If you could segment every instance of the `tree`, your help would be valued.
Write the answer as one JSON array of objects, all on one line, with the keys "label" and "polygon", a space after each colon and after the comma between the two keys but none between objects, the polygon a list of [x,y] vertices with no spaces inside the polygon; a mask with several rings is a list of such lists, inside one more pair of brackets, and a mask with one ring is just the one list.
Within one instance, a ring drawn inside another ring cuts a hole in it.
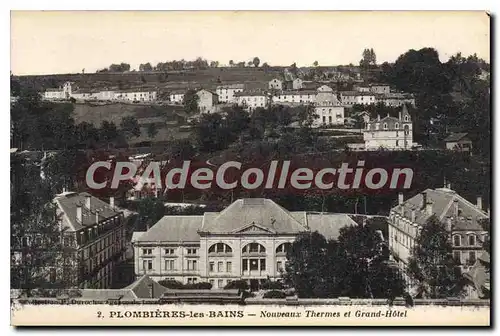
[{"label": "tree", "polygon": [[156,124],[152,123],[148,125],[147,130],[147,134],[150,139],[152,139],[158,134],[158,130]]},{"label": "tree", "polygon": [[416,238],[415,245],[411,252],[407,268],[408,275],[412,278],[416,285],[421,296],[433,298],[443,298],[461,295],[464,284],[460,268],[452,255],[452,247],[450,243],[450,235],[438,218],[433,215],[426,223]]},{"label": "tree", "polygon": [[140,127],[137,120],[134,116],[127,116],[122,118],[122,120],[120,124],[121,132],[122,130],[125,134],[126,138],[138,137],[142,134],[141,133]]},{"label": "tree", "polygon": [[63,245],[63,232],[59,227],[59,218],[56,212],[56,208],[52,201],[51,187],[44,181],[40,179],[39,168],[22,157],[15,154],[11,156],[11,255],[11,288],[22,289],[29,296],[33,295],[35,289],[54,289],[69,288],[75,285],[74,276],[78,271],[71,268],[70,259],[76,251]]},{"label": "tree", "polygon": [[148,72],[153,70],[153,68],[151,64],[151,63],[147,62],[149,63],[144,64],[140,64],[139,69],[139,71],[144,71]]},{"label": "tree", "polygon": [[101,126],[99,132],[99,138],[103,141],[107,143],[113,142],[117,140],[119,134],[116,125],[112,122],[110,122],[106,120],[104,120],[101,124]]},{"label": "tree", "polygon": [[266,62],[262,64],[262,67],[265,73],[266,72],[267,74],[267,70],[268,72],[270,66],[269,66],[267,62]]},{"label": "tree", "polygon": [[313,66],[317,67],[319,65],[318,61],[314,61]]},{"label": "tree", "polygon": [[199,97],[194,89],[189,89],[185,94],[183,98],[184,111],[188,114],[194,114],[198,112],[198,105]]},{"label": "tree", "polygon": [[109,67],[109,71],[112,72],[125,72],[130,71],[130,64],[124,63],[123,62],[119,64],[111,64]]},{"label": "tree", "polygon": [[233,60],[229,60],[229,66],[232,67],[234,66],[234,61]]},{"label": "tree", "polygon": [[135,228],[135,231],[146,231],[159,221],[163,217],[165,213],[165,207],[163,199],[150,196],[139,200],[137,206],[138,217],[138,221]]},{"label": "tree", "polygon": [[372,47],[369,49],[367,48],[363,50],[362,58],[359,63],[361,67],[366,69],[372,67],[376,66],[376,55]]},{"label": "tree", "polygon": [[210,67],[213,68],[217,68],[219,66],[219,62],[217,61],[211,61],[210,63]]},{"label": "tree", "polygon": [[260,63],[260,59],[258,57],[254,57],[253,60],[253,62],[252,62],[255,67],[258,67]]}]

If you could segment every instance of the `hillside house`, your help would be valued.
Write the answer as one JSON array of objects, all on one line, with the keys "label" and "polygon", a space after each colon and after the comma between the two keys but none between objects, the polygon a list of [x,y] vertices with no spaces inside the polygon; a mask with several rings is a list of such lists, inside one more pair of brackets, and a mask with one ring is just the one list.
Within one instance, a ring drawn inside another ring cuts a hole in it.
[{"label": "hillside house", "polygon": [[200,90],[196,93],[199,98],[198,103],[198,108],[201,114],[202,113],[211,113],[215,112],[216,108],[215,107],[218,103],[218,95],[215,93],[211,91],[205,89],[201,89],[203,90]]},{"label": "hillside house", "polygon": [[365,148],[368,150],[376,150],[383,148],[393,150],[411,150],[414,145],[413,140],[413,133],[411,117],[405,104],[399,114],[399,118],[392,117],[388,115],[381,120],[379,115],[378,118],[372,121],[367,123],[366,128],[363,132],[363,136],[365,143]]},{"label": "hillside house", "polygon": [[216,91],[217,96],[218,94],[218,98],[219,102],[224,103],[237,103],[237,100],[235,96],[235,93],[244,91],[245,85],[243,84],[227,84],[229,85],[225,85],[217,86]]},{"label": "hillside house", "polygon": [[250,111],[252,111],[259,107],[263,108],[267,106],[268,98],[267,94],[261,90],[249,90],[247,91],[239,92],[235,93],[235,97],[237,104]]},{"label": "hillside house", "polygon": [[269,90],[283,90],[283,81],[279,79],[275,78],[268,83]]},{"label": "hillside house", "polygon": [[447,151],[448,150],[452,150],[462,152],[471,152],[472,150],[472,142],[468,137],[467,133],[453,133],[443,140],[445,141]]}]

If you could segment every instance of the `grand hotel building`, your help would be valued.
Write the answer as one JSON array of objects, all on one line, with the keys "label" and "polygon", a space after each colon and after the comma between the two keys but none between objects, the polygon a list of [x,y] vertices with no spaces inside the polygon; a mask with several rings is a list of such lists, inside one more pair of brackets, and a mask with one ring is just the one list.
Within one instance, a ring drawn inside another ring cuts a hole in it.
[{"label": "grand hotel building", "polygon": [[184,283],[211,282],[213,289],[222,288],[232,280],[246,279],[253,288],[267,278],[276,279],[281,277],[284,270],[287,250],[300,232],[317,231],[329,239],[338,238],[340,227],[357,225],[347,214],[326,214],[288,211],[269,199],[239,199],[220,212],[207,212],[200,216],[165,216],[146,232],[135,232],[133,238],[136,278],[146,274],[157,281],[165,279],[177,280]]}]

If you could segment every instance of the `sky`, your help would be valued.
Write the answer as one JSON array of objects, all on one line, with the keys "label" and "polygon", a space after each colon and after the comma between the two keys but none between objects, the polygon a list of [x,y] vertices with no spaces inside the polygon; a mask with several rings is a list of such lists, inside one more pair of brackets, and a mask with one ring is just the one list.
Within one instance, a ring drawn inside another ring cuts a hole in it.
[{"label": "sky", "polygon": [[298,66],[310,66],[316,60],[322,65],[358,64],[364,48],[374,48],[379,65],[385,61],[394,62],[398,56],[411,49],[434,47],[439,53],[441,61],[445,62],[452,55],[460,52],[464,55],[476,54],[481,58],[490,62],[490,27],[489,16],[484,12],[454,12],[450,11],[432,12],[344,12],[322,11],[311,12],[261,11],[197,11],[191,12],[169,11],[11,11],[11,72],[16,75],[30,75],[63,73],[94,72],[113,63],[129,63],[132,69],[138,69],[139,64],[149,62],[154,66],[159,62],[184,59],[193,60],[198,57],[218,61],[222,64],[228,64],[229,60],[248,61],[256,56],[271,65],[289,65],[296,62]]}]

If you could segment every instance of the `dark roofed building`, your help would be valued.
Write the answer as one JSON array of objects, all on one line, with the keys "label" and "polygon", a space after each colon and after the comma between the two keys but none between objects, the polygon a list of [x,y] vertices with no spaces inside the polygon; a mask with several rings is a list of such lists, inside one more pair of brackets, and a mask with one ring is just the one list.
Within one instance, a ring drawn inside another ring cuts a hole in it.
[{"label": "dark roofed building", "polygon": [[449,233],[453,250],[453,255],[464,271],[469,270],[483,252],[482,242],[486,239],[488,234],[482,226],[481,221],[488,219],[489,215],[483,209],[482,198],[478,196],[476,204],[470,202],[455,192],[448,185],[444,188],[428,189],[405,201],[402,192],[399,196],[398,205],[391,209],[389,220],[389,245],[393,256],[403,270],[406,266],[420,230],[425,226],[430,218],[434,216],[440,221]]},{"label": "dark roofed building", "polygon": [[281,271],[285,265],[287,250],[298,234],[305,232],[318,231],[328,239],[337,238],[341,227],[357,225],[347,214],[313,214],[302,211],[290,212],[268,198],[238,199],[221,212],[207,212],[202,216],[165,216],[146,232],[134,236],[135,266],[136,276],[147,274],[156,280],[171,279],[187,283],[202,281],[211,283],[214,289],[222,289],[229,281],[244,279],[254,286],[268,278],[277,279],[281,277]]},{"label": "dark roofed building", "polygon": [[466,133],[453,133],[448,136],[448,137],[444,139],[444,141],[446,145],[446,149],[451,150],[463,152],[471,152],[472,150],[472,141],[468,138],[468,134]]}]

